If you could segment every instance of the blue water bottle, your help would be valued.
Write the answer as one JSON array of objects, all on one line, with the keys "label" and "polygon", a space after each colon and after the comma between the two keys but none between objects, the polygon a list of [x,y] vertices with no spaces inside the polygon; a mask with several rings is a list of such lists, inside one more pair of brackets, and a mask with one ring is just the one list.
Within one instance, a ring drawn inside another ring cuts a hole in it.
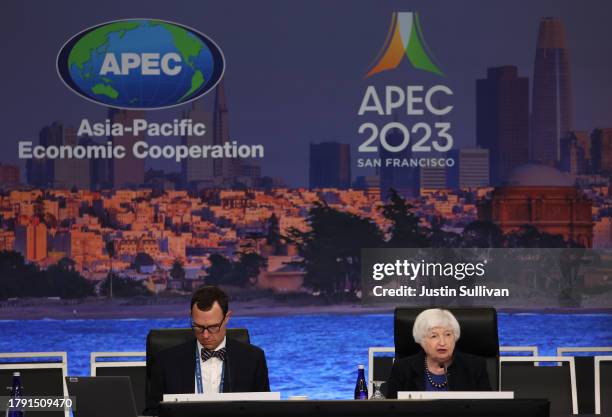
[{"label": "blue water bottle", "polygon": [[356,385],[354,398],[358,400],[368,400],[368,392],[367,383],[365,377],[364,365],[358,365],[358,373]]},{"label": "blue water bottle", "polygon": [[[11,393],[11,397],[13,401],[18,400],[22,397],[22,391],[23,389],[21,383],[21,379],[20,372],[13,372],[12,385]],[[12,407],[7,410],[6,417],[24,417],[24,413],[21,407]]]}]

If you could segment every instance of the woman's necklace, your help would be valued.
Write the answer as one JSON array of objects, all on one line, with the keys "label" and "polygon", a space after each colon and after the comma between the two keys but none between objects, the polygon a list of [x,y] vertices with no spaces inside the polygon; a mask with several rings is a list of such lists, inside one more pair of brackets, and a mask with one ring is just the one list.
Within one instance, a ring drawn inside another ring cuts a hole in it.
[{"label": "woman's necklace", "polygon": [[434,387],[440,389],[446,387],[448,382],[448,378],[442,383],[438,383],[434,381],[429,370],[428,369],[427,362],[427,358],[425,358],[425,360],[424,364],[426,376],[430,384]]}]

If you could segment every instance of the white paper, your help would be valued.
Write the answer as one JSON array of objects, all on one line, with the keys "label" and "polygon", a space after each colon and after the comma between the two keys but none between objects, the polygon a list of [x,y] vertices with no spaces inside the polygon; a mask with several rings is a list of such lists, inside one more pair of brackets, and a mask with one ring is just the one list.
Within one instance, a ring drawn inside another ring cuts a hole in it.
[{"label": "white paper", "polygon": [[476,399],[474,400],[483,399],[514,399],[514,391],[399,391],[397,397],[398,399],[407,400],[426,400],[449,399]]},{"label": "white paper", "polygon": [[280,392],[241,392],[239,393],[214,393],[194,394],[196,393],[188,394],[163,394],[163,402],[191,402],[214,401],[269,401],[280,400]]}]

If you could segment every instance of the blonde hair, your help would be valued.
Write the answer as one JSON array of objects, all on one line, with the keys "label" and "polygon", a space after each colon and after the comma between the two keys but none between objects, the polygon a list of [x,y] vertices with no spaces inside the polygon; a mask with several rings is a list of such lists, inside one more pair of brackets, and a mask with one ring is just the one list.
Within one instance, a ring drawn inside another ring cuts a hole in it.
[{"label": "blonde hair", "polygon": [[434,309],[428,309],[421,312],[416,318],[413,327],[413,337],[416,343],[422,345],[423,340],[428,332],[432,329],[436,327],[450,328],[454,335],[456,342],[460,336],[460,327],[458,321],[450,311],[443,309],[436,308]]}]

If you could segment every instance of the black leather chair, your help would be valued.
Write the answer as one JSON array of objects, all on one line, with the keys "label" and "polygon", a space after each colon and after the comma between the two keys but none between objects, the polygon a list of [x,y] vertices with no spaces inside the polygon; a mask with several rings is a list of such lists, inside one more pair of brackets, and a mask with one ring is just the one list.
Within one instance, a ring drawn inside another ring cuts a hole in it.
[{"label": "black leather chair", "polygon": [[[147,336],[146,349],[146,373],[145,398],[148,398],[150,387],[151,371],[154,359],[159,352],[186,342],[195,338],[194,331],[190,328],[173,328],[169,329],[156,329],[150,330]],[[243,328],[227,328],[226,337],[231,338],[246,343],[250,343],[250,337],[247,329]]]},{"label": "black leather chair", "polygon": [[[459,323],[461,332],[460,337],[455,347],[458,351],[482,357],[486,360],[490,384],[493,390],[498,390],[499,384],[499,342],[496,309],[488,307],[458,307],[454,308],[440,307],[448,310],[453,313]],[[423,349],[415,342],[412,334],[413,324],[418,314],[424,310],[433,307],[401,307],[395,309],[394,328],[395,351],[396,359],[416,354]]]}]

